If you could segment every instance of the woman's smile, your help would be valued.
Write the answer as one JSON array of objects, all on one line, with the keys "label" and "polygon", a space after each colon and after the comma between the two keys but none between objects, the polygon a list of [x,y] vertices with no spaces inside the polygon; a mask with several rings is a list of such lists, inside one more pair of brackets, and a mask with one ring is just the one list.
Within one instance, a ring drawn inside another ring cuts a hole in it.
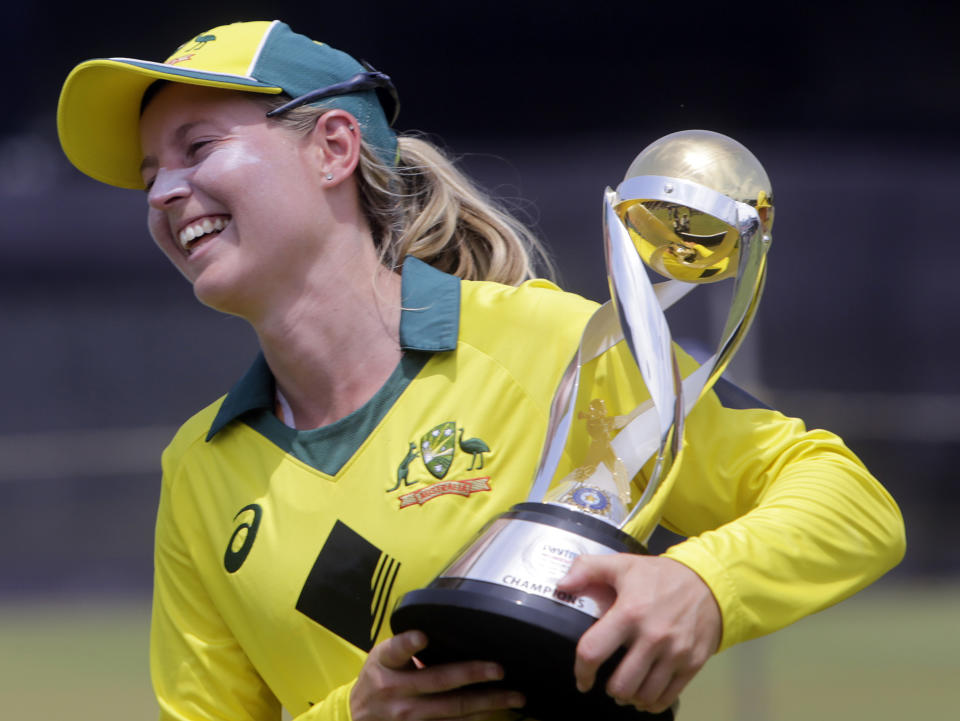
[{"label": "woman's smile", "polygon": [[178,241],[185,252],[190,255],[197,246],[210,240],[218,235],[229,223],[229,216],[207,217],[189,222],[178,234]]}]

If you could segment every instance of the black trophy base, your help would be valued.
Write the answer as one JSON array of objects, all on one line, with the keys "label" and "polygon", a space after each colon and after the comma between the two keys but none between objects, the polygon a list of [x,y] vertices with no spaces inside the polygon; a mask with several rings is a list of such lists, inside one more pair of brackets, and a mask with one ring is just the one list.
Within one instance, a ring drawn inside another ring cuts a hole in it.
[{"label": "black trophy base", "polygon": [[[577,691],[573,672],[576,647],[579,638],[597,619],[570,606],[495,583],[461,578],[439,577],[426,588],[407,592],[392,614],[391,623],[394,634],[418,628],[428,636],[428,647],[417,657],[428,665],[470,660],[496,661],[504,667],[505,676],[498,686],[523,692],[528,701],[522,713],[541,721],[582,720],[673,721],[673,710],[652,714],[617,705],[605,692],[606,683],[622,655],[616,655],[602,666],[593,689],[585,694]],[[557,524],[565,523],[564,513],[557,513]],[[602,534],[608,534],[613,527],[603,523]],[[521,504],[505,515],[513,515],[518,508],[535,504]],[[640,545],[630,538],[631,551]]]}]

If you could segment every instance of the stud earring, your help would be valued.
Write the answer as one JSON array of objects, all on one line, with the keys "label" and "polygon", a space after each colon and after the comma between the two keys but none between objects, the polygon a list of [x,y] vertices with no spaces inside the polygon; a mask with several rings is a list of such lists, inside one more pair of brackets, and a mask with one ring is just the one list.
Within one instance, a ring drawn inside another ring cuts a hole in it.
[{"label": "stud earring", "polygon": [[334,179],[334,175],[331,173],[327,173],[329,174],[326,174],[325,178],[327,181],[331,181]]}]

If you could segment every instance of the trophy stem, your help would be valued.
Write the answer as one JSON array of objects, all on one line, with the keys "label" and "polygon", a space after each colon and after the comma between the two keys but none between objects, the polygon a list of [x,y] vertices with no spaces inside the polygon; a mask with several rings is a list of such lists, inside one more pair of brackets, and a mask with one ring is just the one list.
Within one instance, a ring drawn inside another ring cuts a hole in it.
[{"label": "trophy stem", "polygon": [[[671,346],[669,367],[676,392],[670,404],[670,395],[656,390],[665,383],[663,368],[650,367],[649,357],[636,342],[628,344],[650,391],[655,411],[660,417],[660,442],[653,468],[642,495],[619,526],[646,540],[658,523],[663,505],[676,474],[672,472],[678,462],[682,447],[684,417],[717,381],[742,343],[755,314],[764,285],[766,272],[766,254],[770,239],[764,236],[758,213],[748,205],[719,196],[708,189],[668,178],[650,177],[628,181],[633,198],[651,197],[666,187],[671,195],[681,188],[692,195],[690,204],[702,204],[735,228],[740,252],[733,297],[718,349],[693,375],[681,382]],[[618,196],[608,189],[605,195],[605,234],[612,295],[620,307],[626,302],[634,303],[634,315],[643,312],[648,318],[658,313],[665,329],[666,323],[662,310],[649,302],[649,293],[640,291],[630,294],[622,288],[624,274],[611,267],[613,256],[609,249],[622,249],[633,243],[612,207]],[[638,434],[628,427],[616,439],[621,450]],[[615,263],[640,263],[635,255],[619,252]],[[632,282],[649,287],[649,277],[632,273]],[[637,333],[628,323],[623,330],[628,340]],[[665,427],[668,408],[672,421]]]},{"label": "trophy stem", "polygon": [[[739,318],[735,317],[736,304],[732,304],[725,337],[721,340],[720,349],[693,374],[686,379],[683,384],[687,400],[681,414],[686,415],[713,386],[728,366],[734,355],[741,345],[752,322],[762,294],[766,272],[765,247],[761,247],[757,269],[752,278],[743,278],[752,282],[739,286],[750,292],[741,294],[747,299]],[[674,467],[668,467],[664,478],[652,475],[641,497],[620,526],[624,530],[645,542],[659,521],[667,493],[661,493],[657,503],[652,503],[658,489],[672,487],[672,479],[668,480]],[[677,466],[682,450],[682,446],[673,457],[673,466]],[[637,520],[642,511],[643,517]]]}]

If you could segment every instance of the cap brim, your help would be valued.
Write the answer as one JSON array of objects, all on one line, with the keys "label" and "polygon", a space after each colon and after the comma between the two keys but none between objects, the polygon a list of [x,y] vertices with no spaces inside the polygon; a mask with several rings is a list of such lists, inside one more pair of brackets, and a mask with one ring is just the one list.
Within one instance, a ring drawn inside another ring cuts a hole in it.
[{"label": "cap brim", "polygon": [[75,67],[66,80],[60,95],[57,120],[59,138],[66,156],[82,172],[99,181],[122,188],[140,189],[144,187],[140,167],[142,157],[139,132],[140,106],[144,92],[154,81],[161,80],[268,94],[279,94],[283,90],[244,76],[194,71],[164,64],[123,58],[90,60]]}]

